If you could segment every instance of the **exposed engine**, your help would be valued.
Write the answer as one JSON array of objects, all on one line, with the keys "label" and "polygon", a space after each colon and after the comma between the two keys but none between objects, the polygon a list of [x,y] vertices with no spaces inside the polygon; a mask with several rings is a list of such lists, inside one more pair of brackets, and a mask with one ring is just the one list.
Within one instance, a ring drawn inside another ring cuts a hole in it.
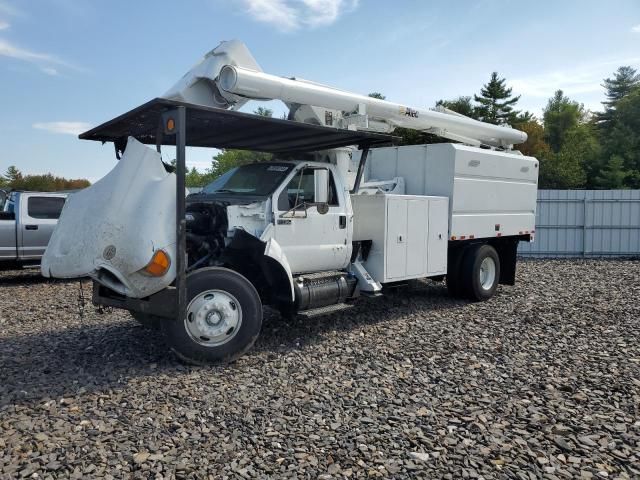
[{"label": "exposed engine", "polygon": [[187,205],[186,215],[188,270],[210,266],[217,265],[225,247],[225,238],[228,227],[226,204],[218,202],[210,203],[191,203]]}]

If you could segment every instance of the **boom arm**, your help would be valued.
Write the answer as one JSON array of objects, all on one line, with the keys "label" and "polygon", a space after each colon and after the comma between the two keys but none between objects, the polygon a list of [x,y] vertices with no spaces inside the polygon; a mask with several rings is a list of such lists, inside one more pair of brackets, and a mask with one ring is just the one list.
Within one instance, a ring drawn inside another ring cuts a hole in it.
[{"label": "boom arm", "polygon": [[[249,99],[260,100],[282,100],[295,112],[296,107],[304,105],[326,109],[324,118],[316,114],[320,123],[353,129],[367,129],[390,132],[397,127],[402,127],[430,133],[474,146],[486,145],[510,149],[513,145],[526,141],[527,134],[512,128],[485,123],[451,112],[416,109],[395,103],[345,91],[303,80],[291,79],[268,74],[262,71],[244,45],[239,42],[224,42],[213,50],[176,85],[164,97],[184,100],[194,96],[190,91],[198,89],[197,102],[227,108],[238,108]],[[201,82],[209,87],[203,89]],[[215,64],[211,64],[211,59],[215,59]],[[209,60],[209,65],[202,66]]]}]

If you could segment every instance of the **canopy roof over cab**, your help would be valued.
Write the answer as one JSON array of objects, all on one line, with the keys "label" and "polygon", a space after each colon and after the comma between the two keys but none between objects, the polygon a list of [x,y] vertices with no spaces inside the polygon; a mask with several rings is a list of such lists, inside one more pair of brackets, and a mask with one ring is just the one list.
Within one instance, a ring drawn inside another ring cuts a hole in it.
[{"label": "canopy roof over cab", "polygon": [[162,135],[161,122],[163,114],[178,107],[186,107],[186,146],[239,149],[275,153],[293,153],[310,152],[351,145],[356,145],[360,147],[390,145],[395,138],[389,135],[315,125],[204,106],[159,98],[156,98],[136,108],[80,135],[79,139],[94,140],[103,142],[114,142],[117,150],[123,150],[128,136],[132,136],[142,143],[153,144],[175,145],[175,135]]}]

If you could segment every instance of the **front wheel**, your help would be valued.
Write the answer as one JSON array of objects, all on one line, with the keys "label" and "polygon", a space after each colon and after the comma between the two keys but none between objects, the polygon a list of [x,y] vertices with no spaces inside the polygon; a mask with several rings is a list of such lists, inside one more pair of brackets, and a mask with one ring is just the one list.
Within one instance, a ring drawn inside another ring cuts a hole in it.
[{"label": "front wheel", "polygon": [[255,288],[245,277],[234,271],[224,268],[212,267],[199,270],[187,275],[187,303],[185,319],[163,320],[162,327],[166,338],[173,351],[183,360],[190,364],[227,363],[234,361],[249,349],[255,342],[259,334],[262,322],[262,306],[260,298]]},{"label": "front wheel", "polygon": [[486,301],[494,295],[498,285],[500,276],[500,264],[499,257],[495,249],[491,245],[475,245],[471,247],[465,252],[461,267],[461,276],[464,292],[468,298],[474,301]]}]

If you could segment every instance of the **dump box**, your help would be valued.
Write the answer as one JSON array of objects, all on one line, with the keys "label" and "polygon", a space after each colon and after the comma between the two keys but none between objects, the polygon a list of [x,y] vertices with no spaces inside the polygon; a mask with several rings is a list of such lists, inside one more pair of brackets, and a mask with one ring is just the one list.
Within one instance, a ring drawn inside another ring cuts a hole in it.
[{"label": "dump box", "polygon": [[364,174],[365,181],[388,180],[398,177],[403,177],[406,195],[442,196],[449,199],[449,239],[489,238],[499,236],[527,235],[534,231],[537,193],[538,160],[518,153],[479,149],[458,144],[431,144],[411,146],[376,148],[371,151]]}]

